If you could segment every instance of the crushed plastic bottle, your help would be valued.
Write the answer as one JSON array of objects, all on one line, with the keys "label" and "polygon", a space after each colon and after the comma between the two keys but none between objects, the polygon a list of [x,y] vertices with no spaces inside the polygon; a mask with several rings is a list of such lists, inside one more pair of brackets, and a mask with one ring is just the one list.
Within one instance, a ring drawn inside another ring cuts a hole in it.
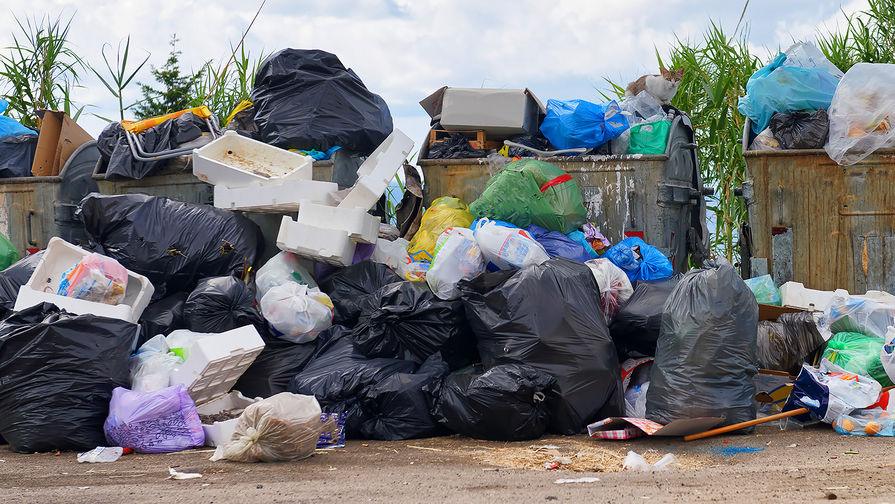
[{"label": "crushed plastic bottle", "polygon": [[99,446],[89,451],[78,454],[77,459],[78,463],[105,463],[117,461],[124,453],[124,448],[120,447],[107,447]]}]

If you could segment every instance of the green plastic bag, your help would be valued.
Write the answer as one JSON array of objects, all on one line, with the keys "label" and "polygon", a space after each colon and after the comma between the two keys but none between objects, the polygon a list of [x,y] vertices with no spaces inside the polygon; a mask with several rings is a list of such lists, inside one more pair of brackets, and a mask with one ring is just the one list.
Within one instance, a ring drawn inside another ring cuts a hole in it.
[{"label": "green plastic bag", "polygon": [[508,165],[521,168],[524,172],[532,175],[541,192],[551,207],[554,213],[562,222],[562,229],[547,229],[551,231],[558,231],[564,234],[571,233],[577,229],[585,222],[587,211],[583,203],[582,193],[576,181],[567,173],[557,166],[547,162],[529,159],[514,162]]},{"label": "green plastic bag", "polygon": [[564,226],[561,218],[555,214],[552,208],[542,193],[532,174],[525,172],[515,163],[510,163],[491,178],[487,184],[481,196],[469,205],[469,210],[475,218],[485,218],[507,222],[526,230],[532,223],[549,230],[560,231]]},{"label": "green plastic bag", "polygon": [[885,339],[851,332],[841,332],[834,335],[828,342],[823,357],[832,363],[852,373],[868,375],[878,381],[883,387],[892,386],[893,383],[885,371],[881,361],[881,350],[885,343]]},{"label": "green plastic bag", "polygon": [[19,257],[15,247],[7,237],[0,232],[0,270],[5,269],[17,261]]},{"label": "green plastic bag", "polygon": [[780,292],[774,283],[770,275],[765,275],[745,280],[746,284],[754,294],[758,303],[762,304],[778,306],[782,306],[782,300]]},{"label": "green plastic bag", "polygon": [[630,129],[630,142],[629,153],[634,154],[664,154],[666,147],[671,125],[671,121],[667,120],[638,124]]}]

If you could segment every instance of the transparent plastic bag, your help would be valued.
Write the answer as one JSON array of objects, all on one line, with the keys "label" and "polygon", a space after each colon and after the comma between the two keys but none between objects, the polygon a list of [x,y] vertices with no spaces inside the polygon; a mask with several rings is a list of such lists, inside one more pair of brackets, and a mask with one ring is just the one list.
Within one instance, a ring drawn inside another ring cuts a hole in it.
[{"label": "transparent plastic bag", "polygon": [[753,151],[766,151],[781,150],[782,148],[778,140],[774,136],[770,128],[765,128],[755,138],[749,146],[748,150]]},{"label": "transparent plastic bag", "polygon": [[634,292],[632,285],[626,273],[608,259],[604,258],[590,260],[585,263],[591,270],[598,284],[601,298],[602,311],[608,320],[618,312],[620,308],[624,305]]},{"label": "transparent plastic bag", "polygon": [[[306,458],[314,453],[319,438],[324,429],[333,430],[332,418],[322,417],[320,405],[314,396],[293,394],[288,392],[283,392],[249,405],[238,419],[230,442],[219,445],[210,461],[229,460],[239,462],[271,462],[295,460]],[[321,418],[328,418],[325,422]]]},{"label": "transparent plastic bag", "polygon": [[433,293],[440,299],[449,300],[458,298],[460,294],[457,284],[460,280],[473,278],[484,271],[486,266],[484,257],[472,230],[463,228],[448,228],[439,238],[435,251],[435,256],[432,265],[426,275],[426,280]]},{"label": "transparent plastic bag", "polygon": [[379,263],[387,265],[390,268],[400,277],[405,280],[414,281],[421,281],[426,279],[426,274],[429,267],[428,263],[420,261],[413,261],[410,257],[408,253],[409,242],[405,239],[401,238],[391,241],[379,238],[370,260]]},{"label": "transparent plastic bag", "polygon": [[66,271],[60,284],[57,294],[64,296],[112,305],[117,305],[123,300],[128,280],[127,270],[114,259],[95,253],[91,253],[70,269]]},{"label": "transparent plastic bag", "polygon": [[825,57],[821,51],[811,42],[798,42],[789,47],[785,52],[786,56],[785,65],[806,68],[823,68],[830,72],[834,77],[840,78],[843,76],[843,72]]},{"label": "transparent plastic bag", "polygon": [[259,302],[267,292],[272,288],[283,284],[287,282],[294,282],[312,287],[318,287],[312,275],[300,264],[298,256],[290,252],[282,251],[270,259],[258,270],[255,278],[256,292],[255,297]]},{"label": "transparent plastic bag", "polygon": [[467,205],[461,199],[449,197],[441,197],[432,202],[431,206],[426,210],[422,217],[419,230],[413,237],[409,244],[408,253],[414,261],[426,261],[431,263],[435,254],[436,242],[445,229],[452,227],[467,227],[473,222],[474,218]]},{"label": "transparent plastic bag", "polygon": [[840,82],[828,110],[830,124],[828,138],[824,148],[831,159],[841,165],[853,165],[880,148],[895,146],[895,126],[892,122],[895,117],[895,89],[891,86],[895,77],[895,64],[884,64],[858,63],[850,68]]},{"label": "transparent plastic bag", "polygon": [[622,111],[626,116],[631,127],[646,122],[653,122],[667,119],[667,115],[658,100],[645,90],[634,96],[629,96],[624,98],[620,105]]},{"label": "transparent plastic bag", "polygon": [[160,390],[169,386],[170,376],[173,370],[185,360],[178,355],[171,352],[166,339],[164,335],[157,335],[146,341],[130,359],[131,390],[139,392],[150,392]]},{"label": "transparent plastic bag", "polygon": [[306,343],[314,340],[319,332],[332,326],[333,314],[333,305],[329,297],[315,288],[310,288],[306,285],[289,282],[270,289],[260,301],[260,306],[263,316],[278,333],[278,337],[296,343]]},{"label": "transparent plastic bag", "polygon": [[765,275],[753,278],[747,279],[744,281],[756,297],[757,303],[777,306],[781,306],[782,300],[780,292],[770,275]]},{"label": "transparent plastic bag", "polygon": [[842,414],[833,421],[832,426],[837,433],[845,435],[870,436],[895,437],[895,417],[887,411],[883,409],[858,409],[849,414]]},{"label": "transparent plastic bag", "polygon": [[480,218],[474,230],[474,235],[484,257],[498,269],[505,270],[521,268],[531,264],[541,264],[549,259],[547,252],[527,231],[517,228],[512,228],[498,225],[495,221]]},{"label": "transparent plastic bag", "polygon": [[852,332],[881,338],[886,335],[889,326],[895,325],[895,305],[844,295],[836,293],[833,297],[830,305],[818,321],[818,328],[822,334],[831,335],[842,332]]}]

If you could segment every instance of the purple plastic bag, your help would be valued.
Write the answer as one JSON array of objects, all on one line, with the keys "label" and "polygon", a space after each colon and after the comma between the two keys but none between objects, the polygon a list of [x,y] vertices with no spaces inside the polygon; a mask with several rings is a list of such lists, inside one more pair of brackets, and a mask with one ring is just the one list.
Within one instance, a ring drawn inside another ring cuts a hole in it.
[{"label": "purple plastic bag", "polygon": [[194,403],[183,384],[151,392],[140,392],[118,387],[113,390],[108,416],[104,424],[104,433],[111,446],[129,447],[140,453],[163,453],[174,452],[204,445],[205,437],[201,422]]}]

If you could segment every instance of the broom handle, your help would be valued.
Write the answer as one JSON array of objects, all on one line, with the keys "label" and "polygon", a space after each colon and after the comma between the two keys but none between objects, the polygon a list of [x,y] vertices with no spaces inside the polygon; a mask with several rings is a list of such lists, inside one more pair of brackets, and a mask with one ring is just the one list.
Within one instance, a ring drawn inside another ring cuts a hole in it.
[{"label": "broom handle", "polygon": [[800,415],[808,412],[807,408],[799,408],[797,409],[760,418],[731,425],[702,432],[683,437],[685,441],[690,441],[704,438],[739,430],[748,427],[784,418]]}]

